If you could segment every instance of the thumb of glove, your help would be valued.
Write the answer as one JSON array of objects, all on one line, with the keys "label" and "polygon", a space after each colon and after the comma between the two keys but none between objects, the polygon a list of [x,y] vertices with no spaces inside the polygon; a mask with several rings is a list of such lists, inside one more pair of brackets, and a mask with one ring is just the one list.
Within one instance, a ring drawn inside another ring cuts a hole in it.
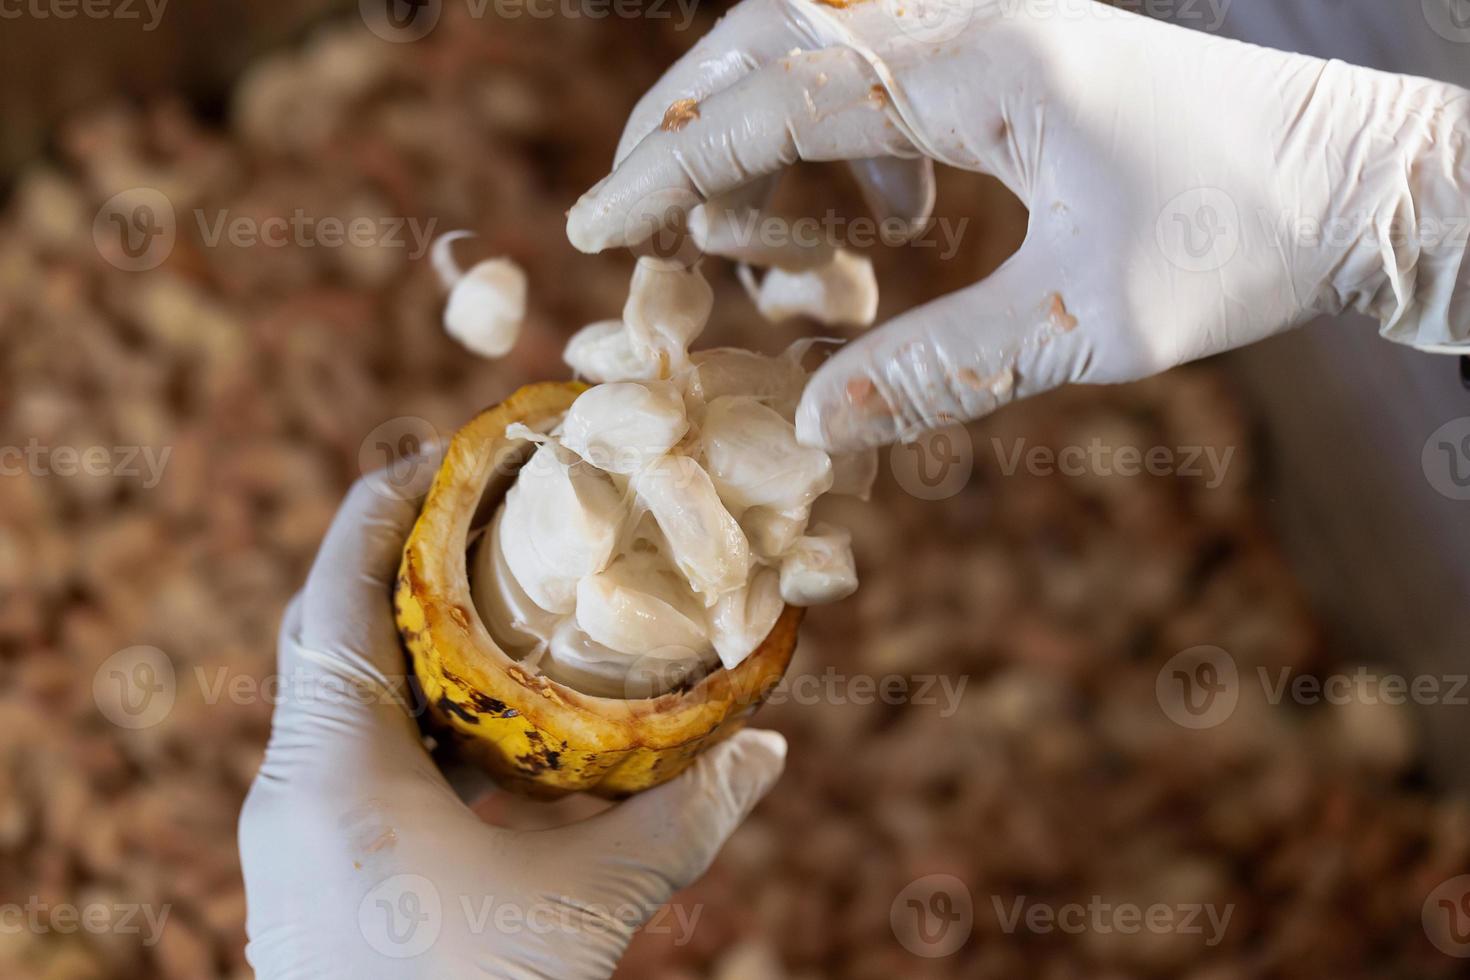
[{"label": "thumb of glove", "polygon": [[642,793],[589,820],[587,829],[598,844],[600,861],[624,873],[631,867],[653,873],[646,878],[653,893],[639,896],[652,907],[664,903],[672,893],[694,882],[707,870],[725,841],[778,779],[784,767],[787,746],[784,737],[774,731],[746,729],[703,754],[693,766],[674,780]]},{"label": "thumb of glove", "polygon": [[811,377],[795,415],[798,441],[834,452],[846,452],[913,438],[931,428],[976,419],[1016,399],[1087,377],[1092,368],[1096,321],[1079,330],[1083,308],[1073,311],[1055,288],[1057,264],[1047,262],[1043,253],[1023,251],[985,280],[911,310],[841,349]]}]

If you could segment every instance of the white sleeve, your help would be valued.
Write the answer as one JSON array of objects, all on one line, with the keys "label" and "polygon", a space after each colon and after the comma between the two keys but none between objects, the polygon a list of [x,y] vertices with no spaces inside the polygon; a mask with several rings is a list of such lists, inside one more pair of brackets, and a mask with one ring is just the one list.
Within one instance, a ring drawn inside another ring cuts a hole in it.
[{"label": "white sleeve", "polygon": [[[1363,325],[1322,322],[1229,355],[1228,364],[1270,433],[1271,507],[1286,550],[1316,605],[1344,641],[1344,655],[1357,660],[1393,662],[1409,673],[1436,676],[1464,672],[1464,651],[1470,648],[1470,619],[1462,612],[1470,587],[1470,546],[1464,501],[1454,497],[1454,464],[1434,451],[1443,428],[1470,414],[1470,395],[1461,386],[1454,363],[1382,341]],[[1174,6],[1174,23],[1264,45],[1470,87],[1470,0],[1157,0]],[[1454,786],[1470,787],[1470,765],[1459,747],[1470,741],[1470,715],[1460,712],[1422,711],[1430,768]]]},{"label": "white sleeve", "polygon": [[[1143,12],[1157,11],[1178,25],[1265,46],[1470,87],[1470,0],[1290,0],[1124,0],[1124,6],[1141,2]],[[1463,133],[1466,112],[1454,105],[1440,121],[1439,133],[1424,150],[1424,165],[1419,168],[1413,211],[1418,234],[1432,236],[1401,252],[1391,291],[1402,301],[1392,314],[1379,317],[1382,336],[1427,352],[1446,354],[1470,354],[1470,337],[1466,337],[1466,311],[1470,304],[1470,263],[1465,243],[1470,236],[1470,158]]]},{"label": "white sleeve", "polygon": [[[1470,0],[1289,0],[1163,0],[1169,19],[1179,25],[1272,47],[1399,73],[1416,75],[1470,87]],[[1149,12],[1150,0],[1139,0],[1145,13]]]}]

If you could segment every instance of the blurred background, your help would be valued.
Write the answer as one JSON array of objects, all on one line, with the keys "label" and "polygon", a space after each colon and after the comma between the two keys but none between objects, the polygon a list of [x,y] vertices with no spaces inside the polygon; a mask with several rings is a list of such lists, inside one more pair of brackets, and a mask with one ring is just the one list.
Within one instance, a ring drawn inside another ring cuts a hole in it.
[{"label": "blurred background", "polygon": [[[0,976],[22,980],[247,978],[235,819],[269,733],[276,627],[345,488],[402,434],[445,434],[522,382],[566,376],[559,352],[573,330],[621,309],[632,258],[578,255],[563,238],[563,210],[606,170],[625,116],[645,86],[712,24],[722,4],[654,0],[517,3],[428,1],[430,31],[411,4],[218,0],[28,0],[0,7],[0,832]],[[1436,426],[1465,414],[1451,361],[1384,351],[1367,328],[1360,343],[1380,369],[1363,385],[1319,374],[1317,335],[1338,325],[1131,386],[1061,391],[885,455],[874,501],[844,503],[864,585],[848,602],[811,611],[789,683],[758,718],[791,738],[788,774],[679,905],[700,915],[692,934],[667,922],[637,938],[620,975],[630,978],[1151,977],[1456,977],[1470,951],[1470,814],[1467,804],[1464,569],[1444,556],[1464,534],[1464,506],[1422,453]],[[943,172],[938,209],[958,247],[874,248],[885,316],[984,276],[1021,242],[1025,210],[987,178]],[[440,330],[441,290],[423,255],[430,237],[462,227],[479,232],[461,258],[509,255],[529,271],[532,309],[519,347],[496,363],[469,357]],[[709,262],[717,313],[704,341],[776,351],[811,325],[764,325],[724,264]],[[800,168],[782,191],[794,209],[860,215],[856,190],[837,169]],[[140,713],[110,680],[119,664],[172,672],[166,708]],[[1375,429],[1390,382],[1421,393],[1401,429]],[[1128,929],[1122,910],[1158,908],[1163,927]],[[1141,475],[1120,461],[1153,451],[1168,463]],[[1394,677],[1427,693],[1421,698],[1384,693]],[[1071,447],[1090,463],[1045,465]]]}]

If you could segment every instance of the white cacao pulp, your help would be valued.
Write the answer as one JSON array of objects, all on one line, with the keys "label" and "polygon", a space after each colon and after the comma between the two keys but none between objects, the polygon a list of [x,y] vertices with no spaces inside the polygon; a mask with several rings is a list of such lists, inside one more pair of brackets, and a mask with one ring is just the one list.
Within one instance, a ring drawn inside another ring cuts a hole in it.
[{"label": "white cacao pulp", "polygon": [[720,666],[733,669],[768,636],[785,604],[808,605],[840,599],[857,587],[849,537],[844,530],[808,524],[814,501],[827,492],[866,496],[877,468],[875,454],[835,457],[797,442],[792,418],[807,376],[800,362],[805,343],[774,357],[733,349],[688,351],[709,317],[713,292],[698,271],[653,259],[639,260],[622,320],[595,323],[573,336],[564,357],[577,373],[598,383],[576,399],[564,417],[545,433],[514,425],[506,435],[538,443],[474,551],[471,573],[474,602],[489,631],[507,652],[559,682],[601,697],[648,697]]},{"label": "white cacao pulp", "polygon": [[433,245],[431,262],[443,286],[450,291],[443,317],[446,331],[470,351],[486,358],[501,358],[511,351],[519,337],[527,308],[527,279],[523,270],[509,258],[490,259],[476,264],[467,272],[462,272],[453,257],[452,248],[454,242],[475,236],[463,231],[442,235]]}]

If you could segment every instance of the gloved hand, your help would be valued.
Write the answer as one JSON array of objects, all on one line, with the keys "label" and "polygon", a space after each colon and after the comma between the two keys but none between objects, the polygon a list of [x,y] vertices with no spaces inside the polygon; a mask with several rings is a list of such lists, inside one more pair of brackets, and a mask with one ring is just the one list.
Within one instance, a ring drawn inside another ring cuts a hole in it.
[{"label": "gloved hand", "polygon": [[[1070,382],[1119,383],[1263,338],[1319,315],[1355,309],[1379,318],[1385,337],[1429,350],[1470,351],[1470,93],[1456,87],[1217,39],[1082,0],[746,0],[680,61],[644,99],[629,129],[641,139],[569,213],[567,235],[583,251],[634,244],[648,224],[630,219],[654,201],[686,208],[758,182],[799,159],[924,158],[997,176],[1029,206],[1031,218],[1025,245],[992,277],[898,317],[839,352],[811,379],[796,419],[802,440],[839,451],[911,436],[930,426],[979,416],[1006,402]],[[655,128],[658,109],[680,99],[700,100],[681,127]]]},{"label": "gloved hand", "polygon": [[610,974],[634,931],[679,889],[701,876],[734,828],[777,779],[782,769],[786,742],[773,732],[747,731],[712,749],[682,776],[581,822],[552,830],[517,832],[485,825],[459,798],[426,752],[405,694],[405,658],[394,626],[390,590],[417,506],[394,497],[386,481],[371,477],[355,486],[328,533],[305,588],[288,609],[279,643],[280,691],[268,751],[241,815],[240,844],[248,904],[248,959],[261,979],[306,978],[604,977]]}]

